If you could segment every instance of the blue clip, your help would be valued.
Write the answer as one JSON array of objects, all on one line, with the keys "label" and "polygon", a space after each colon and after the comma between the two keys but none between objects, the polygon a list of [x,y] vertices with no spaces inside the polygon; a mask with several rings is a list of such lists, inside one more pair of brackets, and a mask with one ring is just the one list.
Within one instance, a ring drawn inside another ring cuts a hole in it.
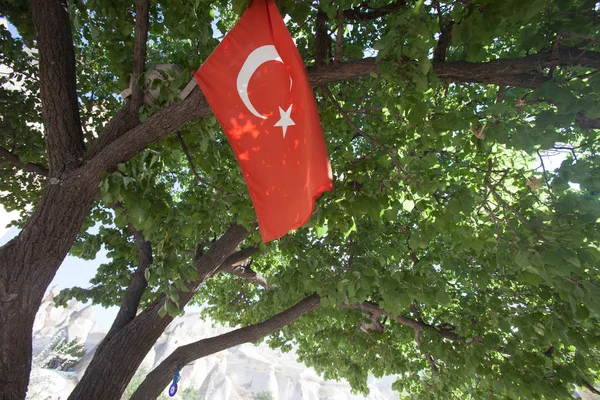
[{"label": "blue clip", "polygon": [[172,397],[177,393],[178,386],[177,385],[181,377],[180,373],[181,369],[179,365],[174,375],[172,383],[170,387],[169,388],[169,396]]}]

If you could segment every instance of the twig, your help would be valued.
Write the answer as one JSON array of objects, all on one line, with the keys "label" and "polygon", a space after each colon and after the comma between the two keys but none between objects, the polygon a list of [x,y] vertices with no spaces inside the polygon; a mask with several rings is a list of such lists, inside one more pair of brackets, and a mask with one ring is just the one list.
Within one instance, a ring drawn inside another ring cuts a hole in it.
[{"label": "twig", "polygon": [[[506,174],[497,182],[494,185],[490,184],[489,179],[492,170],[493,162],[490,157],[488,160],[488,170],[484,179],[484,185],[488,188],[490,192],[497,201],[505,208],[511,211],[518,219],[532,230],[540,239],[545,240],[545,238],[541,235],[537,229],[530,224],[530,222],[511,206],[497,193],[496,188],[502,181],[505,178]],[[484,203],[487,198],[487,194],[484,199]]]},{"label": "twig", "polygon": [[[493,211],[489,205],[486,200],[486,202],[484,202],[484,207],[488,212],[491,219],[495,222],[497,227],[500,229],[501,222],[495,215]],[[518,238],[519,238],[522,243],[526,243],[526,239],[521,235],[519,233],[512,225],[510,221],[506,220],[506,223],[508,226]]]},{"label": "twig", "polygon": [[562,276],[563,279],[569,282],[578,286],[582,286],[583,285],[579,282],[571,278],[564,276]]},{"label": "twig", "polygon": [[507,86],[505,85],[499,85],[496,99],[496,103],[500,103],[504,101],[505,94],[507,89]]},{"label": "twig", "polygon": [[384,16],[388,14],[392,13],[401,8],[406,6],[407,2],[404,0],[398,0],[382,7],[376,8],[366,7],[369,11],[362,11],[357,8],[348,9],[343,11],[344,15],[347,20],[352,20],[357,22],[364,21],[370,21]]},{"label": "twig", "polygon": [[177,131],[176,136],[181,146],[190,168],[199,182],[214,189],[215,191],[222,194],[222,192],[219,188],[202,178],[198,173],[194,165],[193,161],[186,145],[179,131],[178,133]]},{"label": "twig", "polygon": [[[438,368],[430,352],[426,351],[425,350],[424,354],[427,360],[428,361],[433,375],[437,374],[438,370]],[[414,330],[414,338],[417,345],[420,349],[422,347],[422,343],[420,339],[420,335],[424,328],[419,327],[415,327]]]},{"label": "twig", "polygon": [[503,199],[501,197],[497,192],[495,188],[491,188],[491,193],[501,205],[511,211],[520,221],[531,229],[541,240],[546,240],[543,236],[530,222],[511,206]]},{"label": "twig", "polygon": [[596,42],[600,42],[600,37],[593,36],[589,35],[585,35],[574,32],[568,31],[563,31],[559,33],[559,37],[567,36],[584,39],[587,40]]},{"label": "twig", "polygon": [[321,85],[327,95],[332,102],[332,103],[338,110],[344,119],[355,129],[357,134],[363,137],[369,141],[372,149],[375,147],[381,147],[387,152],[395,166],[403,173],[405,177],[417,185],[418,182],[413,179],[404,169],[400,162],[396,156],[393,152],[392,149],[385,145],[378,142],[373,137],[369,135],[354,123],[345,110],[341,106],[335,98],[329,88],[325,85]]},{"label": "twig", "polygon": [[546,185],[551,196],[554,198],[554,195],[551,188],[549,184],[549,181],[547,177],[547,174],[545,166],[542,155],[541,155],[539,150],[536,150],[537,155],[540,160],[543,173],[543,176],[546,183]]}]

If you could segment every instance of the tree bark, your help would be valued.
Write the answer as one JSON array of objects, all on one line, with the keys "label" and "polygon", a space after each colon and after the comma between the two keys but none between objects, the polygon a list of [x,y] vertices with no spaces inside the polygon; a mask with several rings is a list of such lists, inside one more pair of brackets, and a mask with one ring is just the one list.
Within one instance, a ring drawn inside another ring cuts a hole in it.
[{"label": "tree bark", "polygon": [[152,248],[150,242],[147,242],[142,232],[130,226],[138,252],[138,267],[131,277],[128,287],[123,297],[119,311],[109,331],[118,330],[127,324],[135,318],[142,297],[146,289],[148,283],[145,276],[145,272],[151,265],[153,261]]},{"label": "tree bark", "polygon": [[42,109],[50,171],[51,175],[56,175],[70,167],[80,165],[83,160],[82,155],[84,148],[76,88],[76,76],[75,59],[71,32],[71,28],[66,1],[58,0],[32,0],[31,5],[32,15],[37,34],[37,39],[40,57],[40,86],[42,105]]},{"label": "tree bark", "polygon": [[316,52],[315,57],[315,66],[323,66],[329,64],[331,52],[331,39],[328,32],[328,16],[323,10],[319,9],[317,12],[315,30],[315,48]]},{"label": "tree bark", "polygon": [[41,198],[32,215],[19,235],[0,249],[0,400],[23,400],[28,385],[32,354],[31,343],[33,322],[45,291],[72,245],[92,203],[96,191],[80,172],[72,172],[83,163],[82,153],[84,149],[76,90],[76,74],[70,22],[65,2],[60,0],[31,0],[31,6],[33,21],[36,29],[40,58],[39,68],[42,110],[49,164],[49,179]]},{"label": "tree bark", "polygon": [[18,236],[0,248],[0,400],[20,400],[24,398],[28,382],[32,356],[31,341],[33,321],[46,289],[72,245],[81,226],[92,204],[96,190],[77,174],[71,174],[66,178],[47,185],[41,199],[30,218]]},{"label": "tree bark", "polygon": [[316,294],[304,299],[290,308],[262,322],[235,330],[231,332],[185,345],[178,348],[154,369],[144,380],[132,396],[130,400],[149,400],[156,399],[172,379],[178,367],[182,367],[193,361],[218,352],[244,343],[255,342],[267,335],[276,331],[293,322],[303,315],[316,309],[320,303],[320,298]]},{"label": "tree bark", "polygon": [[[170,315],[160,316],[159,311],[167,300],[163,294],[145,310],[121,328],[112,329],[99,345],[90,364],[87,368],[83,377],[69,397],[68,400],[106,400],[119,399],[144,358],[169,324],[174,318]],[[190,290],[180,294],[179,305],[181,309],[194,296],[195,290],[218,269],[248,235],[247,231],[239,225],[233,225],[225,234],[214,243],[211,247],[195,264],[200,276],[198,280],[188,285]]]}]

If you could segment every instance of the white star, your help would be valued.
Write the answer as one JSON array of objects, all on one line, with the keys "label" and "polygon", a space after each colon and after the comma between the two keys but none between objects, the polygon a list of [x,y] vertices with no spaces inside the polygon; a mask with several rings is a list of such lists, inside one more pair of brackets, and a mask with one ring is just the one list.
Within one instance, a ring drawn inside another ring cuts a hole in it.
[{"label": "white star", "polygon": [[288,109],[284,111],[281,107],[279,107],[280,117],[280,121],[276,122],[274,126],[278,126],[282,128],[283,132],[283,136],[285,139],[286,132],[288,127],[291,126],[295,125],[295,123],[291,118],[290,116],[293,104],[291,104]]}]

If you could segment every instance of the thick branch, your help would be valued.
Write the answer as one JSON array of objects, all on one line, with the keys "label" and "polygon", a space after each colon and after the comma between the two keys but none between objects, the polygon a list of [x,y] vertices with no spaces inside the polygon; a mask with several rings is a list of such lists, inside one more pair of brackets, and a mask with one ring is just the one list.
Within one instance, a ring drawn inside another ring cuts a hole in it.
[{"label": "thick branch", "polygon": [[49,172],[47,168],[42,165],[35,163],[30,162],[28,163],[22,162],[17,155],[2,147],[0,147],[0,157],[13,164],[20,169],[26,171],[35,173],[42,176],[47,176]]},{"label": "thick branch", "polygon": [[139,78],[144,74],[145,65],[147,42],[149,23],[149,0],[135,0],[135,36],[134,49],[133,72],[131,77],[132,99],[131,104],[132,112],[135,111],[136,113],[143,103],[144,95],[143,88],[138,84]]},{"label": "thick branch", "polygon": [[[104,172],[112,168],[121,162],[125,162],[150,145],[159,141],[185,124],[195,119],[213,114],[210,107],[197,86],[185,99],[180,102],[166,107],[158,111],[143,123],[136,126],[107,144],[104,148],[95,148],[99,152],[93,156],[86,167],[91,169],[93,174],[99,176]],[[91,148],[90,155],[94,154]]]},{"label": "thick branch", "polygon": [[265,279],[261,277],[253,270],[246,266],[231,266],[229,267],[220,269],[221,272],[226,272],[236,276],[243,279],[248,282],[261,286],[266,289],[269,289],[269,286]]},{"label": "thick branch", "polygon": [[199,258],[194,261],[195,266],[198,273],[199,277],[195,282],[190,282],[186,283],[187,287],[187,291],[180,291],[178,305],[181,310],[187,304],[194,295],[197,289],[208,279],[214,275],[235,250],[248,236],[249,232],[241,225],[233,224],[222,237],[216,240],[208,251]]},{"label": "thick branch", "polygon": [[258,251],[259,249],[251,246],[243,249],[237,252],[230,255],[222,264],[221,268],[226,269],[232,266],[237,266],[243,263],[244,264],[247,259]]},{"label": "thick branch", "polygon": [[341,60],[341,51],[344,29],[343,11],[340,7],[338,14],[338,25],[337,29],[336,42],[334,62],[340,62]]},{"label": "thick branch", "polygon": [[31,0],[31,6],[32,14],[37,33],[37,40],[40,57],[40,85],[43,117],[50,170],[52,175],[56,175],[65,170],[81,164],[84,145],[81,127],[76,89],[76,77],[75,62],[69,17],[66,2],[61,0]]},{"label": "thick branch", "polygon": [[125,293],[122,300],[119,311],[114,321],[110,331],[117,330],[123,327],[135,318],[139,305],[141,299],[144,293],[148,283],[145,277],[145,271],[151,266],[153,259],[151,243],[145,240],[143,233],[132,226],[130,226],[137,249],[138,255],[139,265],[131,278],[128,288]]},{"label": "thick branch", "polygon": [[352,9],[344,10],[343,13],[344,18],[348,20],[359,21],[370,21],[384,16],[406,6],[407,4],[405,0],[398,0],[393,3],[377,8],[369,8],[366,12],[356,8]]},{"label": "thick branch", "polygon": [[600,129],[600,118],[592,119],[593,118],[588,118],[584,115],[585,114],[581,112],[576,115],[576,121],[581,128],[586,131],[588,131],[591,129]]},{"label": "thick branch", "polygon": [[[535,88],[547,80],[540,69],[552,66],[580,65],[600,69],[600,53],[569,48],[562,48],[555,55],[548,52],[516,59],[502,59],[479,63],[459,61],[434,63],[434,70],[440,79],[449,82],[476,83],[485,83],[528,88]],[[88,162],[88,166],[98,175],[121,162],[126,161],[151,144],[160,140],[176,130],[189,121],[206,116],[211,115],[212,111],[197,86],[184,100],[160,110],[147,120],[112,142]],[[356,79],[377,72],[376,58],[366,58],[359,60],[342,63],[332,63],[328,65],[308,69],[309,80],[312,85],[321,85],[337,81]]]},{"label": "thick branch", "polygon": [[219,269],[219,272],[225,272],[239,277],[247,281],[261,286],[268,289],[268,285],[266,281],[250,268],[247,261],[249,257],[258,251],[258,248],[254,247],[248,247],[233,254],[227,258]]},{"label": "thick branch", "polygon": [[444,62],[446,58],[447,51],[452,39],[452,29],[455,22],[451,21],[445,25],[441,25],[441,30],[437,45],[436,46],[433,59],[436,62]]},{"label": "thick branch", "polygon": [[132,74],[130,81],[130,86],[132,90],[131,100],[110,120],[99,137],[92,145],[85,156],[89,159],[95,156],[111,143],[123,134],[137,126],[140,122],[138,113],[140,108],[143,104],[144,96],[144,90],[139,84],[140,77],[144,74],[149,23],[149,0],[136,0],[134,56]]},{"label": "thick branch", "polygon": [[434,63],[434,71],[440,79],[449,82],[459,82],[490,83],[508,86],[527,88],[535,88],[550,79],[543,73],[545,69],[561,66],[581,66],[600,69],[600,53],[575,48],[563,47],[554,52],[546,52],[528,56],[518,59],[498,59],[483,63],[475,63],[463,61]]},{"label": "thick branch", "polygon": [[319,9],[317,13],[316,19],[315,34],[315,44],[316,48],[315,63],[316,66],[323,66],[328,64],[330,59],[331,49],[331,39],[329,36],[327,22],[328,24],[328,19],[327,15],[323,10]]},{"label": "thick branch", "polygon": [[320,303],[320,298],[316,295],[312,295],[286,310],[262,322],[232,331],[225,334],[195,342],[178,348],[153,370],[145,379],[132,396],[130,400],[143,400],[156,399],[171,380],[177,369],[195,360],[244,343],[253,343],[295,321],[303,315],[316,309]]}]

